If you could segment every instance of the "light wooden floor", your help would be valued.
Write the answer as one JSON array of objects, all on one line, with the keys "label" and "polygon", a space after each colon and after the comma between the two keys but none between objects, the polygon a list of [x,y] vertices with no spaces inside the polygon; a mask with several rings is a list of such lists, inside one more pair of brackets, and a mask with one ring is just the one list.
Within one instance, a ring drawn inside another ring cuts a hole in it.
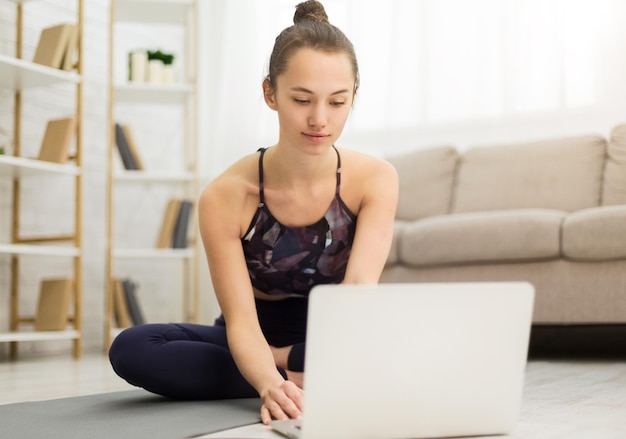
[{"label": "light wooden floor", "polygon": [[[585,360],[533,360],[528,363],[525,379],[524,397],[520,421],[515,431],[514,438],[587,439],[623,439],[626,435],[626,360],[591,361]],[[21,358],[16,361],[0,358],[0,404],[50,399],[116,391],[128,390],[133,388],[115,375],[110,366],[107,358],[101,354],[86,354],[79,360],[74,360],[70,354],[64,356]],[[256,437],[273,437],[266,432]]]},{"label": "light wooden floor", "polygon": [[75,361],[69,352],[67,355],[41,356],[21,358],[17,360],[0,359],[0,404],[28,401],[35,401],[116,391],[127,390],[134,388],[120,378],[113,372],[107,357],[103,354],[84,354],[81,359]]}]

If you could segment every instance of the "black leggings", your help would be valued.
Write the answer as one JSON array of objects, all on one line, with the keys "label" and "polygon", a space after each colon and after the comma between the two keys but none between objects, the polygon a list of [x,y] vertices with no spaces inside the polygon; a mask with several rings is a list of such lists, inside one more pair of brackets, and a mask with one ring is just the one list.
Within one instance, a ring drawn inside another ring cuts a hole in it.
[{"label": "black leggings", "polygon": [[[258,393],[241,375],[229,351],[223,318],[219,318],[214,326],[191,324],[146,324],[128,328],[116,337],[109,351],[109,357],[114,370],[121,377],[131,384],[170,398],[190,400],[258,397]],[[297,299],[294,313],[293,306],[283,302],[277,306],[291,309],[290,317],[301,317],[304,310],[304,323],[299,319],[298,328],[283,332],[280,337],[273,337],[274,326],[268,333],[264,331],[270,345],[279,346],[293,345],[288,364],[290,370],[302,371],[304,363],[304,335],[306,320],[306,300]],[[260,322],[263,329],[269,316],[263,311],[266,304],[257,302]],[[286,378],[285,371],[279,368],[279,372]]]}]

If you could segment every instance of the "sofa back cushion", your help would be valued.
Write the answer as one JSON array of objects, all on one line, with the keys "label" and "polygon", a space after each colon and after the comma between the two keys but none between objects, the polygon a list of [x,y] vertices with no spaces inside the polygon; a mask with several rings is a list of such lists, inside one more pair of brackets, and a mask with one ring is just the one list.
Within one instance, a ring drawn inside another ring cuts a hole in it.
[{"label": "sofa back cushion", "polygon": [[467,151],[460,161],[452,207],[452,213],[523,208],[539,208],[560,210],[569,212],[599,205],[606,149],[606,140],[598,136],[582,136],[578,137],[503,146],[473,148]]},{"label": "sofa back cushion", "polygon": [[626,204],[626,124],[615,127],[612,131],[608,147],[608,154],[604,176],[604,180],[602,196],[602,205],[609,205]]},{"label": "sofa back cushion", "polygon": [[409,221],[431,216],[445,214],[449,212],[456,165],[458,160],[458,153],[455,148],[448,146],[431,148],[411,151],[407,153],[389,157],[388,161],[396,168],[399,176],[399,196],[396,219]]}]

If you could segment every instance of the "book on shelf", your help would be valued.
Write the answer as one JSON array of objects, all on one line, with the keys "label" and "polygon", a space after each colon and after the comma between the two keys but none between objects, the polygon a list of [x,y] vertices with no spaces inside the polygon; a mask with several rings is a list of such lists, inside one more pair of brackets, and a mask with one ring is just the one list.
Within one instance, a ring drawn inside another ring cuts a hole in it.
[{"label": "book on shelf", "polygon": [[167,203],[164,214],[156,245],[157,248],[167,248],[171,247],[178,216],[182,200],[175,198],[171,198]]},{"label": "book on shelf", "polygon": [[137,295],[137,284],[129,279],[127,278],[122,280],[123,289],[129,314],[133,325],[137,325],[144,324],[145,320]]},{"label": "book on shelf", "polygon": [[137,170],[144,170],[144,166],[140,156],[138,147],[129,125],[125,124],[121,126],[123,135],[129,148],[130,154],[133,160]]},{"label": "book on shelf", "polygon": [[34,329],[37,331],[48,331],[63,330],[67,329],[69,309],[71,300],[73,285],[72,279],[66,278],[58,279],[45,279],[41,282],[38,302],[37,313],[34,322]]},{"label": "book on shelf", "polygon": [[[143,165],[140,169],[141,160],[133,154],[133,149],[131,149],[131,145],[125,133],[130,133],[130,130],[118,123],[115,123],[115,135],[116,143],[123,165],[126,170],[138,170],[143,169]],[[136,150],[136,146],[133,139],[130,140],[134,143],[132,147]]]},{"label": "book on shelf", "polygon": [[67,44],[65,52],[63,58],[63,62],[61,68],[66,71],[70,71],[74,69],[76,65],[76,54],[79,42],[79,30],[77,25],[71,25],[70,33]]},{"label": "book on shelf", "polygon": [[72,24],[65,23],[42,29],[32,62],[35,63],[58,69],[63,68],[64,64],[64,59],[67,55],[68,47],[76,26]]},{"label": "book on shelf", "polygon": [[189,200],[181,200],[181,201],[172,239],[172,248],[186,248],[188,244],[187,241],[189,224],[191,216],[191,212],[193,207],[193,202]]},{"label": "book on shelf", "polygon": [[126,300],[123,283],[121,279],[114,279],[113,284],[113,305],[114,315],[117,327],[122,328],[126,328],[132,326],[132,322]]},{"label": "book on shelf", "polygon": [[47,124],[42,143],[37,158],[39,160],[60,163],[65,163],[69,157],[69,150],[71,142],[75,134],[76,128],[76,117],[68,117],[59,119],[49,120]]}]

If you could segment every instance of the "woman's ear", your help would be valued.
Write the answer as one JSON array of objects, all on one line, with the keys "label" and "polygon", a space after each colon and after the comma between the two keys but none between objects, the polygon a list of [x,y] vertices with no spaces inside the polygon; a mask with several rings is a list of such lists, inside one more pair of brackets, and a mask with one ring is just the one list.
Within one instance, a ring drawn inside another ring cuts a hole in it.
[{"label": "woman's ear", "polygon": [[269,108],[273,110],[276,110],[276,103],[274,90],[270,83],[269,79],[265,79],[262,84],[263,90],[264,99]]}]

